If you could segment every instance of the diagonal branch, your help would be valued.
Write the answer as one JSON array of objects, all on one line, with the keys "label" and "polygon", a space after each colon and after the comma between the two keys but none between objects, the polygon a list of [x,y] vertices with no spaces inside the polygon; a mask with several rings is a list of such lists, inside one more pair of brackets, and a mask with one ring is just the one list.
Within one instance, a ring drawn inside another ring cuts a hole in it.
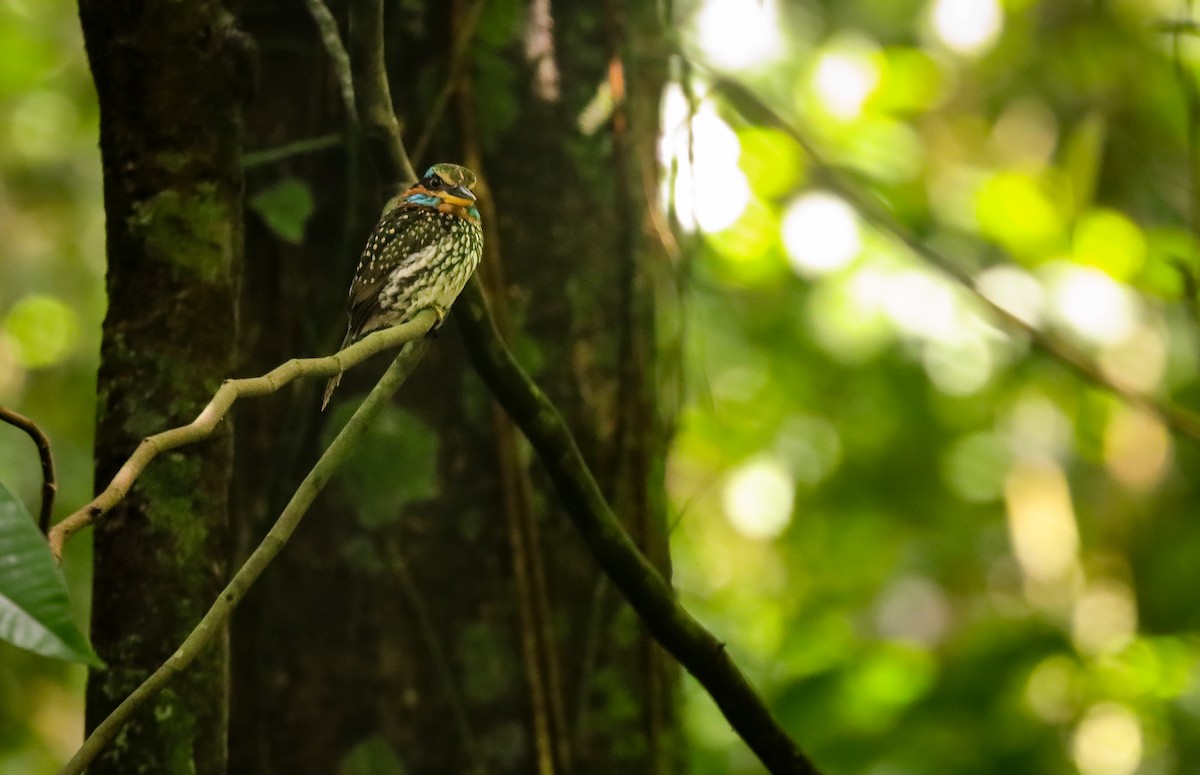
[{"label": "diagonal branch", "polygon": [[410,322],[369,335],[359,342],[332,356],[289,360],[261,377],[226,380],[209,403],[191,423],[153,435],[144,439],[101,494],[88,504],[56,525],[49,533],[50,548],[56,559],[60,560],[65,541],[78,531],[90,525],[121,501],[150,462],[161,453],[189,444],[195,443],[211,435],[220,421],[239,398],[264,396],[273,393],[299,377],[330,377],[358,364],[372,355],[418,338],[427,333],[437,320],[433,310],[423,310]]},{"label": "diagonal branch", "polygon": [[1082,350],[1024,321],[979,291],[971,274],[954,260],[927,244],[876,201],[866,196],[828,161],[823,158],[809,138],[750,89],[731,79],[711,74],[714,90],[723,93],[739,110],[787,134],[801,146],[828,186],[848,202],[868,221],[899,239],[914,253],[968,291],[1003,325],[1024,335],[1037,347],[1086,380],[1100,386],[1129,403],[1152,414],[1178,433],[1200,441],[1200,417],[1187,410],[1170,404],[1111,378]]},{"label": "diagonal branch", "polygon": [[[267,535],[237,572],[201,620],[175,652],[94,729],[59,775],[80,775],[108,744],[112,742],[137,710],[162,690],[173,677],[183,671],[223,629],[241,599],[287,542],[312,503],[352,448],[362,437],[369,425],[415,367],[429,346],[430,339],[417,339],[432,325],[434,314],[430,311],[421,313],[413,323],[388,330],[396,335],[389,339],[410,341],[304,479]],[[311,363],[330,359],[310,359]]]},{"label": "diagonal branch", "polygon": [[771,773],[814,775],[818,772],[790,738],[720,642],[675,600],[670,586],[629,537],[606,502],[558,410],[522,370],[496,332],[478,279],[472,279],[463,293],[457,318],[468,355],[490,390],[527,437],[543,463],[567,513],[596,560],[638,614],[651,634],[703,685],[731,725]]},{"label": "diagonal branch", "polygon": [[55,467],[49,439],[35,421],[10,409],[0,407],[0,420],[25,432],[33,441],[37,448],[42,469],[43,482],[38,523],[39,527],[44,534],[49,530],[50,520],[57,488]]}]

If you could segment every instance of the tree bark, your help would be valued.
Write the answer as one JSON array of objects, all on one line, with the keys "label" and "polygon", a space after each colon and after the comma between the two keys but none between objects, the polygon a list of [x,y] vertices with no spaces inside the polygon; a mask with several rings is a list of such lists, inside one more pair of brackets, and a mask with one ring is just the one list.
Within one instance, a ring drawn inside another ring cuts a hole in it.
[{"label": "tree bark", "polygon": [[[352,469],[334,483],[262,584],[239,611],[235,622],[231,771],[263,773],[335,772],[352,761],[390,762],[410,773],[588,773],[680,771],[674,712],[675,674],[601,575],[556,503],[527,447],[469,368],[451,320]],[[486,282],[518,353],[561,408],[618,511],[646,551],[667,570],[662,465],[667,431],[656,389],[655,276],[663,262],[644,225],[657,129],[657,101],[665,75],[662,38],[652,4],[637,4],[627,25],[610,9],[557,8],[548,25],[488,17],[470,50],[469,76],[454,96],[417,171],[436,161],[463,161],[483,175]],[[356,223],[345,223],[344,151],[295,158],[251,175],[251,188],[292,174],[310,182],[318,203],[304,246],[284,246],[250,221],[243,368],[248,374],[292,355],[330,352],[342,333],[345,295],[357,255],[392,181],[367,178]],[[248,406],[239,416],[236,515],[242,549],[253,545],[314,456],[328,422],[336,422],[375,377],[369,366],[347,375],[329,417],[317,414],[317,386],[305,386],[281,404]],[[313,26],[292,3],[257,3],[242,16],[265,52],[263,97],[249,115],[250,147],[276,146],[342,128],[333,80]],[[470,9],[463,4],[388,5],[387,35],[393,95],[409,141],[420,135],[452,64],[455,35]],[[577,118],[602,85],[618,77],[627,95],[620,111],[590,134],[581,133]],[[558,46],[542,56],[527,57],[525,41],[532,33]],[[613,66],[614,59],[639,63],[632,71]]]},{"label": "tree bark", "polygon": [[[191,0],[170,4],[80,0],[80,17],[100,105],[108,264],[108,310],[103,327],[96,447],[96,483],[103,487],[144,436],[191,420],[231,370],[236,341],[236,303],[242,252],[240,102],[246,91],[247,46],[222,6],[210,0]],[[91,638],[109,669],[89,674],[85,722],[90,731],[182,641],[223,586],[226,574],[228,491],[232,453],[231,435],[226,431],[202,445],[158,459],[125,500],[97,524],[94,535],[95,566]],[[93,773],[176,772],[221,775],[226,769],[227,648],[223,645],[208,652],[127,726],[119,739],[89,770]]]}]

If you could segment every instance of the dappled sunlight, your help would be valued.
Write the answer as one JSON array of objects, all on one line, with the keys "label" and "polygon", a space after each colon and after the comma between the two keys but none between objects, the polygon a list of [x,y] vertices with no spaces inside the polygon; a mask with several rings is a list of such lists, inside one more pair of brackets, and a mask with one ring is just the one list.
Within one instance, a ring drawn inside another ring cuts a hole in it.
[{"label": "dappled sunlight", "polygon": [[1116,343],[1103,347],[1098,353],[1098,362],[1104,374],[1115,383],[1148,393],[1152,393],[1159,388],[1165,378],[1169,355],[1167,342],[1163,330],[1145,321],[1137,321],[1129,334]]},{"label": "dappled sunlight", "polygon": [[878,49],[865,38],[854,37],[836,40],[826,45],[818,55],[811,77],[811,87],[821,106],[831,116],[844,122],[859,117],[863,111],[864,104],[878,86],[881,76]]},{"label": "dappled sunlight", "polygon": [[1049,290],[1050,300],[1049,307],[1053,318],[1076,335],[1093,345],[1116,345],[1133,334],[1137,318],[1135,302],[1126,288],[1099,269],[1079,266],[1063,262],[1056,262],[1043,270]]},{"label": "dappled sunlight", "polygon": [[1044,292],[1041,283],[1031,274],[1021,267],[1010,265],[999,265],[980,272],[975,279],[975,286],[983,296],[1024,323],[1036,327],[1040,324],[1044,315]]},{"label": "dappled sunlight", "polygon": [[705,57],[715,66],[736,70],[765,65],[783,53],[784,40],[781,34],[777,0],[758,0],[748,3],[737,0],[704,0],[695,18],[696,39]]},{"label": "dappled sunlight", "polygon": [[70,355],[79,337],[79,321],[75,311],[61,301],[53,297],[39,294],[30,294],[17,301],[4,318],[0,327],[0,337],[6,340],[8,347],[22,366],[32,369],[54,365]]},{"label": "dappled sunlight", "polygon": [[806,193],[792,202],[784,213],[782,224],[782,236],[792,268],[802,276],[813,277],[842,269],[857,257],[862,248],[857,214],[841,199],[825,192],[815,191]]},{"label": "dappled sunlight", "polygon": [[1071,620],[1071,635],[1076,648],[1080,653],[1094,656],[1116,653],[1133,641],[1137,628],[1137,609],[1133,590],[1127,585],[1115,579],[1099,579],[1094,581],[1089,581],[1075,602]]},{"label": "dappled sunlight", "polygon": [[1004,21],[1003,10],[998,0],[934,0],[930,8],[930,19],[933,30],[940,42],[956,53],[971,56],[982,54],[992,46],[1000,35]]},{"label": "dappled sunlight", "polygon": [[735,222],[750,200],[750,189],[745,175],[737,165],[740,148],[737,135],[718,115],[710,102],[701,103],[693,117],[681,88],[675,85],[665,92],[662,109],[664,132],[659,141],[659,159],[665,168],[676,170],[673,189],[664,191],[665,204],[672,208],[683,230],[714,232],[727,228]]},{"label": "dappled sunlight", "polygon": [[1021,461],[1014,466],[1007,478],[1005,492],[1009,531],[1015,555],[1025,576],[1036,584],[1045,586],[1068,584],[1078,571],[1079,536],[1069,488],[1062,470],[1057,464],[1049,461]]},{"label": "dappled sunlight", "polygon": [[1055,115],[1043,102],[1028,98],[1020,98],[1009,104],[997,119],[991,133],[991,144],[1003,164],[1035,169],[1040,169],[1050,163],[1058,141],[1058,127]]},{"label": "dappled sunlight", "polygon": [[[1058,363],[1040,338],[1062,340],[1115,386],[1191,406],[1200,360],[1198,325],[1187,319],[1185,268],[1196,271],[1177,72],[1169,61],[1175,38],[1157,30],[1181,12],[1165,0],[1117,0],[1101,14],[1005,0],[923,0],[916,15],[874,13],[872,23],[846,24],[850,6],[804,5],[805,30],[786,29],[794,7],[770,4],[790,55],[746,83],[802,132],[850,186],[964,271],[973,287],[961,288],[848,203],[817,160],[732,98],[711,116],[736,131],[739,149],[710,127],[726,175],[735,157],[746,184],[725,179],[721,205],[700,216],[704,187],[676,194],[682,226],[705,233],[696,260],[697,295],[710,301],[693,319],[698,337],[721,340],[722,358],[707,358],[691,401],[701,409],[705,448],[735,450],[727,461],[708,460],[707,524],[717,535],[699,551],[723,581],[719,600],[749,610],[736,590],[755,583],[741,568],[749,556],[787,564],[790,588],[773,592],[799,622],[841,621],[840,658],[792,657],[777,669],[785,693],[839,688],[829,727],[900,735],[927,727],[902,711],[916,702],[929,712],[947,702],[937,676],[957,659],[989,672],[980,707],[1000,736],[1013,734],[1012,698],[1046,752],[1020,759],[1092,775],[1177,772],[1154,719],[1165,718],[1200,656],[1185,605],[1171,600],[1195,547],[1194,531],[1170,516],[1195,510],[1183,449],[1160,417],[1126,405]],[[899,749],[847,769],[919,771]],[[789,639],[786,616],[780,654],[823,653],[819,635]],[[1185,68],[1200,64],[1200,43],[1188,34],[1178,40]],[[1153,640],[1137,631],[1141,619],[1172,629],[1179,635]],[[1033,337],[989,310],[977,294],[1038,333]],[[947,769],[966,772],[977,763],[947,750]],[[960,639],[991,655],[964,656]],[[773,618],[756,640],[769,643]],[[1151,552],[1175,552],[1158,566]]]},{"label": "dappled sunlight", "polygon": [[1036,715],[1044,721],[1052,723],[1063,723],[1071,720],[1077,712],[1081,691],[1079,674],[1080,666],[1073,658],[1059,654],[1045,658],[1030,672],[1025,687],[1025,700]]},{"label": "dappled sunlight", "polygon": [[1166,428],[1159,419],[1141,410],[1118,406],[1106,427],[1103,442],[1105,465],[1113,477],[1132,490],[1145,491],[1157,486],[1170,470],[1172,459],[1172,440]]},{"label": "dappled sunlight", "polygon": [[794,498],[795,483],[793,477],[781,463],[773,458],[759,457],[748,461],[730,473],[723,486],[722,499],[725,514],[732,527],[744,537],[758,540],[774,538],[781,534],[790,521]]},{"label": "dappled sunlight", "polygon": [[1143,737],[1140,723],[1136,714],[1123,705],[1112,703],[1100,703],[1089,708],[1073,733],[1071,746],[1074,760],[1082,775],[1132,775],[1141,761],[1143,752]]}]

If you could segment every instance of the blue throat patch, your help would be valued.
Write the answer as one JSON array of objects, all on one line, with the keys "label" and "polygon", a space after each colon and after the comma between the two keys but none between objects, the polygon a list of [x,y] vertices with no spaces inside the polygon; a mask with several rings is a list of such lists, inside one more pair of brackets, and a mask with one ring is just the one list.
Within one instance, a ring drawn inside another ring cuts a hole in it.
[{"label": "blue throat patch", "polygon": [[405,203],[406,202],[435,208],[443,202],[438,197],[427,194],[415,193],[404,198]]},{"label": "blue throat patch", "polygon": [[[443,204],[443,200],[433,195],[420,193],[414,193],[404,197],[403,201],[407,203],[415,204],[436,209],[439,205]],[[480,214],[475,204],[466,208],[467,212],[473,219],[480,220]]]}]

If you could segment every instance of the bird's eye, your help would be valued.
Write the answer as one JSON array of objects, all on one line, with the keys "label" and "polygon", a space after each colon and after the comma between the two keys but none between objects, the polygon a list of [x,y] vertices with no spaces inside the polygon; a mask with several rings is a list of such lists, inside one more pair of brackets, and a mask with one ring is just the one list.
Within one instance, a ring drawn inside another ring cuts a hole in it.
[{"label": "bird's eye", "polygon": [[436,190],[442,188],[442,181],[440,177],[436,175],[431,175],[426,179],[425,187],[431,190]]}]

